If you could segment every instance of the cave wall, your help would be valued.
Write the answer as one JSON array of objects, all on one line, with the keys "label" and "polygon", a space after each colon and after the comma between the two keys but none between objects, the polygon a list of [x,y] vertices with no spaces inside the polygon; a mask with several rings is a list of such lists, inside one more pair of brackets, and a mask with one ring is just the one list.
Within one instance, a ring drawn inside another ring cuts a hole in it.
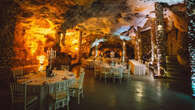
[{"label": "cave wall", "polygon": [[11,69],[9,69],[13,66],[11,64],[12,62],[12,58],[14,55],[13,46],[14,34],[16,18],[15,17],[19,12],[20,11],[19,7],[16,3],[11,0],[1,0],[0,3],[1,10],[0,11],[0,45],[0,76],[0,81],[7,84],[9,77],[11,73]]},{"label": "cave wall", "polygon": [[146,59],[150,58],[151,54],[150,56],[151,52],[151,34],[150,30],[142,32],[141,33],[141,39],[142,43],[141,41],[142,54],[141,58],[144,59],[142,58]]},{"label": "cave wall", "polygon": [[167,47],[168,51],[168,55],[171,55],[169,56],[173,55],[177,55],[177,40],[178,42],[177,38],[179,37],[176,37],[176,31],[174,30],[168,33],[168,38],[167,42],[168,48]]},{"label": "cave wall", "polygon": [[187,50],[187,37],[185,32],[182,32],[176,29],[174,29],[168,33],[167,48],[167,55],[170,56],[176,56],[178,61],[180,64],[185,66],[185,64],[186,66],[188,61],[187,58],[188,55]]}]

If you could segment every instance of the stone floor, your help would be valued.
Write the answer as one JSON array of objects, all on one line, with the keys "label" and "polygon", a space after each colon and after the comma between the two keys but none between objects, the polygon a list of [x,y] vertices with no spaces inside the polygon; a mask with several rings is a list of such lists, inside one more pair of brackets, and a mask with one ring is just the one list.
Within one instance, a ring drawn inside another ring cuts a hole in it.
[{"label": "stone floor", "polygon": [[[154,79],[148,76],[133,76],[133,74],[129,80],[124,80],[121,84],[118,82],[113,83],[111,80],[106,83],[102,80],[96,79],[93,76],[93,71],[86,70],[86,74],[84,82],[84,98],[82,99],[80,104],[77,104],[77,99],[72,97],[70,105],[70,110],[195,110],[195,100],[191,96],[191,89],[190,84],[186,81],[182,81],[166,79]],[[0,94],[0,103],[4,109],[1,110],[8,110],[10,106],[9,92],[5,89],[1,89]],[[76,67],[72,69],[75,73],[79,69]]]},{"label": "stone floor", "polygon": [[[195,110],[195,100],[191,96],[191,90],[190,83],[184,81],[180,81],[167,79],[153,79],[152,77],[146,76],[145,77],[141,76],[131,76],[130,80],[125,80],[120,84],[119,82],[113,83],[112,81],[108,81],[105,85],[105,83],[103,80],[95,79],[93,76],[93,72],[88,70],[86,70],[86,75],[84,83],[84,89],[85,97],[81,100],[81,104],[71,103],[70,108],[72,110],[76,110],[80,109],[85,110]],[[74,100],[73,98],[72,102],[76,102],[75,98]]]}]

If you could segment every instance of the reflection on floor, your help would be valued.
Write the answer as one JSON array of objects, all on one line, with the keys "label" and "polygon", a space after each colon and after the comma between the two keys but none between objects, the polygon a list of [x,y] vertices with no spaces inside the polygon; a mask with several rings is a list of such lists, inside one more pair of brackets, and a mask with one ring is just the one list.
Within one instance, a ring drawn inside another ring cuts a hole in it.
[{"label": "reflection on floor", "polygon": [[87,110],[195,110],[195,101],[191,96],[191,92],[190,83],[182,81],[169,80],[161,79],[153,79],[150,77],[135,76],[131,76],[131,79],[127,81],[124,80],[121,84],[118,82],[114,83],[111,81],[105,84],[106,83],[102,80],[96,79],[93,77],[93,71],[87,70],[86,71],[86,75],[84,83],[84,92],[85,97],[81,100],[81,104],[79,106],[76,102],[76,99],[73,99],[71,104],[70,107],[71,110],[80,110],[78,109]]},{"label": "reflection on floor", "polygon": [[[191,92],[190,83],[182,81],[159,79],[153,79],[149,77],[137,76],[131,76],[131,80],[125,80],[120,84],[119,82],[113,83],[112,81],[108,81],[105,85],[105,83],[103,80],[95,79],[93,73],[93,71],[87,70],[86,69],[86,74],[84,82],[84,97],[85,98],[81,99],[81,104],[77,104],[77,99],[75,98],[71,99],[70,108],[70,110],[195,110],[195,101],[191,96]],[[4,90],[1,90],[0,93],[1,100],[0,101],[1,105],[2,105],[8,109],[9,109],[10,106],[8,96],[8,92]],[[79,66],[77,66],[71,70],[77,73],[78,73],[78,70]]]}]

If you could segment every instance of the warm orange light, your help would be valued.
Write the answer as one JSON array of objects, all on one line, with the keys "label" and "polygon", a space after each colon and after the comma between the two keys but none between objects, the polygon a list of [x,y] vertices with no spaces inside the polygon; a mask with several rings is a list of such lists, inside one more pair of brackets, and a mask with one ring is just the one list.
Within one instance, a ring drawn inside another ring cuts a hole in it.
[{"label": "warm orange light", "polygon": [[73,48],[77,51],[78,51],[78,47]]},{"label": "warm orange light", "polygon": [[73,41],[72,39],[72,44],[77,44],[78,42],[77,38],[76,40],[75,38]]},{"label": "warm orange light", "polygon": [[65,36],[66,40],[64,41],[65,43],[63,44],[67,44],[65,46],[61,45],[61,49],[64,53],[65,52],[72,54],[70,55],[77,54],[78,50],[79,42],[80,32],[74,29],[67,29],[66,32],[66,38]]},{"label": "warm orange light", "polygon": [[46,19],[34,19],[32,23],[31,22],[32,26],[27,30],[26,29],[26,33],[24,37],[26,40],[25,47],[29,47],[31,55],[33,55],[37,50],[37,48],[42,47],[44,47],[46,44],[46,42],[48,35],[50,35],[49,37],[53,38],[54,39],[55,39],[55,35],[56,31],[54,28],[55,28],[55,26],[50,20]]},{"label": "warm orange light", "polygon": [[73,32],[68,32],[67,31],[66,36],[71,36],[75,34],[74,30]]},{"label": "warm orange light", "polygon": [[33,41],[29,42],[31,41],[28,41],[25,43],[27,47],[30,51],[31,54],[33,55],[37,49],[38,47],[38,43]]},{"label": "warm orange light", "polygon": [[42,65],[40,65],[38,69],[38,71],[43,71],[44,70],[44,66]]},{"label": "warm orange light", "polygon": [[[52,48],[56,43],[58,39],[57,38],[57,32],[56,32],[64,21],[64,18],[60,15],[68,10],[68,8],[62,8],[57,7],[52,4],[48,3],[46,3],[43,5],[31,5],[30,2],[18,2],[16,1],[18,5],[19,5],[21,10],[25,10],[25,12],[29,12],[31,16],[25,17],[21,14],[18,14],[14,17],[16,17],[16,22],[14,36],[14,50],[16,54],[16,58],[19,59],[26,59],[27,61],[34,60],[40,55],[46,55],[46,52],[47,48]],[[45,60],[44,63],[47,63],[47,60]],[[61,41],[63,37],[62,35],[61,39]]]},{"label": "warm orange light", "polygon": [[45,56],[43,55],[39,56],[37,56],[37,60],[39,60],[39,63],[42,64],[43,64],[45,60]]},{"label": "warm orange light", "polygon": [[[55,43],[56,26],[51,20],[47,19],[32,17],[34,18],[27,18],[26,21],[32,21],[28,23],[17,23],[16,29],[16,33],[15,38],[18,43],[23,39],[23,43],[20,43],[20,45],[22,44],[27,52],[27,57],[30,58],[36,57],[38,55],[46,53],[44,51],[45,46],[46,47],[50,47],[54,45]],[[25,32],[20,32],[23,31]]]}]

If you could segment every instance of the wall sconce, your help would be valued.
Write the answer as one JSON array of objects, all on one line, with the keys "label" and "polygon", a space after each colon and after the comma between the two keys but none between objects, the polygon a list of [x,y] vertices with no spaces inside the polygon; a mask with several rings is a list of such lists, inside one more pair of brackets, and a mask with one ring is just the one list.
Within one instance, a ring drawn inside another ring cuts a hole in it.
[{"label": "wall sconce", "polygon": [[163,26],[162,25],[158,25],[157,28],[158,31],[162,31],[163,30]]}]

